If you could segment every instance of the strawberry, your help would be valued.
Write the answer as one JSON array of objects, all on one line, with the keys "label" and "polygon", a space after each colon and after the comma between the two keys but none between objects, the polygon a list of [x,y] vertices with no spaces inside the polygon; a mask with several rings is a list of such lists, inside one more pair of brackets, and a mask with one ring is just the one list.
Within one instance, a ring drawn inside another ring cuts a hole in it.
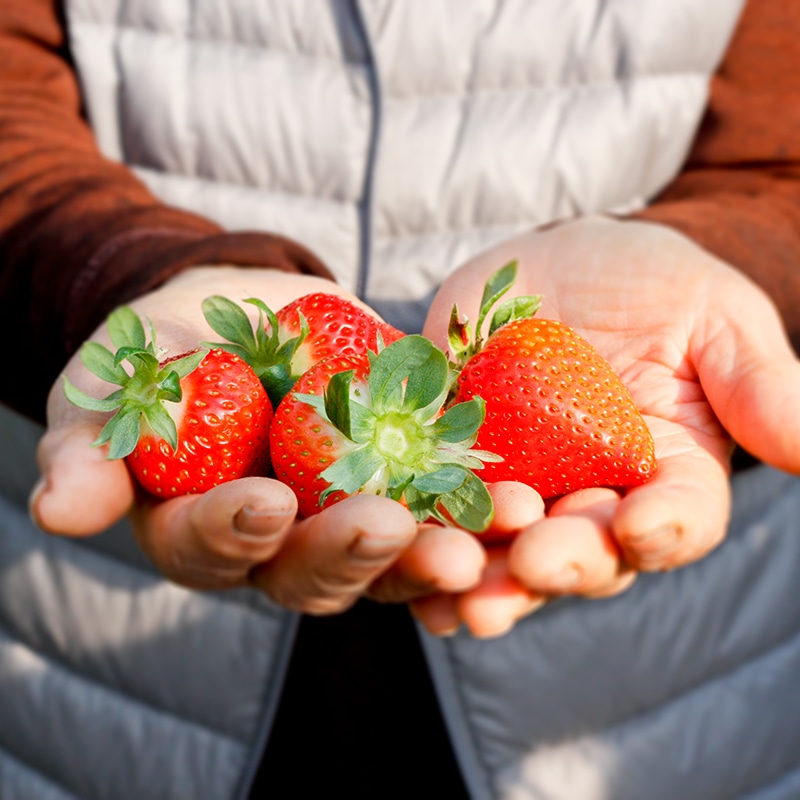
[{"label": "strawberry", "polygon": [[292,366],[295,373],[301,374],[321,360],[336,355],[364,354],[368,351],[377,352],[381,343],[386,346],[405,335],[392,326],[375,318],[352,303],[339,296],[325,293],[316,293],[301,297],[285,306],[276,313],[280,338],[302,337],[304,319],[309,332],[302,340],[292,360]]},{"label": "strawberry", "polygon": [[487,528],[493,513],[491,498],[482,481],[473,472],[493,456],[471,449],[483,416],[484,402],[479,398],[455,405],[442,414],[451,378],[445,354],[422,336],[405,336],[376,354],[326,358],[305,373],[277,407],[271,431],[271,456],[276,476],[295,491],[301,512],[308,517],[325,506],[359,492],[383,495],[405,503],[419,521],[432,517],[478,531]]},{"label": "strawberry", "polygon": [[[123,307],[110,314],[107,327],[117,351],[116,355],[97,342],[85,343],[80,354],[83,362],[94,374],[121,387],[102,400],[88,396],[64,379],[65,394],[72,403],[87,410],[117,412],[104,427],[94,445],[108,445],[108,458],[123,458],[140,485],[154,496],[167,497],[205,491],[223,482],[250,475],[265,473],[268,468],[268,435],[273,406],[254,371],[239,357],[220,349],[198,350],[158,362],[154,330],[148,344],[141,320],[131,309]],[[122,366],[127,361],[130,371]]]},{"label": "strawberry", "polygon": [[[486,464],[482,477],[488,482],[514,480],[526,483],[547,498],[593,486],[630,487],[646,482],[656,471],[653,439],[626,386],[596,350],[572,329],[558,321],[532,318],[539,305],[539,298],[523,296],[501,305],[494,317],[486,343],[473,339],[468,325],[459,323],[456,308],[451,319],[451,352],[463,363],[457,383],[456,403],[482,396],[486,404],[485,420],[477,437],[477,445],[503,457],[502,462]],[[515,276],[516,264],[512,262],[493,276],[485,290],[477,327],[478,333],[492,305],[509,289]]]},{"label": "strawberry", "polygon": [[337,355],[364,354],[369,350],[374,352],[383,344],[390,344],[405,334],[377,319],[344,298],[334,294],[314,293],[295,300],[274,313],[264,302],[254,297],[244,301],[259,308],[259,321],[254,331],[247,316],[241,308],[229,299],[219,296],[208,297],[203,304],[203,312],[211,328],[226,340],[215,345],[235,353],[249,363],[260,377],[275,407],[303,373],[322,359]]}]

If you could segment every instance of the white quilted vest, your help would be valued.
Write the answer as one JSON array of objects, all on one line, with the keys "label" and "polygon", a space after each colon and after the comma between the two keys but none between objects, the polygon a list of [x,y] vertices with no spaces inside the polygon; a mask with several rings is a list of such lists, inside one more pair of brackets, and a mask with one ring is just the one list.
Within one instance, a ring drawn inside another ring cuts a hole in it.
[{"label": "white quilted vest", "polygon": [[[679,171],[705,106],[708,81],[730,38],[743,0],[167,0],[68,0],[70,42],[85,93],[87,113],[107,156],[126,161],[163,200],[204,214],[231,228],[285,233],[317,252],[347,285],[408,331],[419,328],[432,291],[449,271],[474,253],[534,225],[583,214],[640,208]],[[422,636],[465,778],[474,797],[591,800],[749,797],[770,800],[800,796],[800,646],[799,537],[800,493],[795,480],[759,469],[736,484],[736,508],[729,543],[693,568],[638,581],[633,590],[609,602],[558,602],[498,641],[479,642],[463,634],[445,642]],[[275,708],[295,621],[254,593],[198,594],[162,581],[138,554],[124,526],[96,539],[74,542],[38,534],[26,517],[23,503],[36,474],[32,453],[39,431],[3,411],[0,422],[0,792],[2,800],[244,798]]]},{"label": "white quilted vest", "polygon": [[475,252],[535,225],[580,214],[638,209],[677,173],[690,145],[707,99],[708,80],[728,41],[743,0],[430,0],[363,0],[69,0],[71,42],[85,91],[88,115],[106,155],[128,162],[163,200],[202,213],[230,228],[274,231],[299,240],[327,262],[343,285],[402,315],[407,327],[418,327],[427,296],[450,270]]}]

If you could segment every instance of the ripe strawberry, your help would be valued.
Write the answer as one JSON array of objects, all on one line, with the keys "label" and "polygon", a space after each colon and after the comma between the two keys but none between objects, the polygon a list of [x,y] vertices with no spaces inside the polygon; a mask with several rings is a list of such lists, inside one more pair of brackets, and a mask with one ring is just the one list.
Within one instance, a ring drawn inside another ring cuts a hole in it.
[{"label": "ripe strawberry", "polygon": [[229,299],[219,296],[208,297],[202,304],[207,323],[227,341],[215,345],[237,354],[250,364],[261,379],[275,407],[303,373],[322,359],[337,355],[364,354],[368,351],[373,352],[403,336],[402,332],[375,318],[344,298],[333,294],[315,293],[296,299],[275,313],[261,300],[250,298],[245,301],[259,308],[259,321],[254,332],[247,316],[241,308]]},{"label": "ripe strawberry", "polygon": [[322,361],[306,372],[276,410],[271,432],[271,455],[276,476],[295,491],[301,512],[307,516],[354,493],[365,492],[404,501],[420,522],[431,517],[477,531],[487,528],[493,513],[490,494],[473,472],[493,456],[471,449],[484,414],[482,399],[456,405],[441,414],[451,380],[445,354],[421,336],[406,336],[385,348],[377,355],[336,356]]},{"label": "ripe strawberry", "polygon": [[[486,414],[476,445],[502,456],[503,462],[487,464],[482,475],[485,481],[516,480],[528,484],[546,498],[593,486],[628,487],[643,483],[654,475],[656,468],[653,439],[626,386],[591,345],[570,328],[557,321],[532,319],[529,315],[538,308],[538,297],[512,299],[497,311],[486,344],[472,342],[467,327],[458,323],[456,311],[451,326],[451,348],[465,358],[458,381],[456,403],[482,396],[486,403]],[[487,286],[478,325],[482,324],[490,307],[512,284],[516,267],[513,263],[497,273]]]},{"label": "ripe strawberry", "polygon": [[314,293],[300,298],[285,306],[276,313],[280,339],[285,340],[289,338],[302,336],[305,322],[308,329],[292,359],[292,366],[295,373],[301,374],[326,357],[375,352],[405,335],[390,325],[375,318],[350,302],[336,295],[321,293]]},{"label": "ripe strawberry", "polygon": [[[80,354],[84,363],[95,374],[121,388],[101,400],[85,395],[65,380],[64,388],[67,398],[76,406],[95,411],[116,411],[94,444],[109,446],[108,458],[125,458],[130,471],[145,490],[161,498],[205,491],[225,481],[256,474],[264,474],[269,466],[268,435],[273,409],[264,389],[253,370],[237,356],[220,349],[199,350],[158,362],[154,331],[148,344],[140,319],[131,309],[122,307],[109,316],[108,327],[113,343],[118,349],[116,355],[95,341],[85,344]],[[130,373],[121,366],[124,360],[133,368]]]}]

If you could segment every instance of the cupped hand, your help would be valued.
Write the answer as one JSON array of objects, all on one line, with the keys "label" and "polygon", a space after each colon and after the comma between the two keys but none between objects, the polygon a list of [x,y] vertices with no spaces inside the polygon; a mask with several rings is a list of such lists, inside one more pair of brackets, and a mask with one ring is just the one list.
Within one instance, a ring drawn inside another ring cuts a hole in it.
[{"label": "cupped hand", "polygon": [[[252,584],[289,609],[321,614],[343,610],[365,594],[380,600],[405,601],[433,591],[464,591],[477,584],[486,556],[468,533],[427,528],[419,530],[411,514],[397,502],[377,497],[355,497],[307,519],[299,519],[294,494],[280,482],[264,477],[245,478],[217,486],[208,492],[158,502],[137,489],[123,461],[108,461],[103,448],[91,447],[105,421],[104,415],[79,409],[67,402],[60,380],[52,389],[48,404],[48,429],[38,448],[42,478],[30,498],[31,515],[42,529],[53,534],[79,537],[98,533],[128,514],[140,546],[166,578],[196,589],[223,589]],[[340,294],[358,303],[340,287],[321,279],[266,270],[219,267],[199,267],[188,270],[159,289],[129,304],[142,316],[148,318],[157,330],[159,347],[175,355],[194,348],[200,341],[217,339],[200,312],[203,298],[221,293],[236,301],[255,295],[277,309],[303,294],[319,291]],[[75,357],[64,370],[72,384],[90,395],[104,396],[110,389]],[[110,340],[103,326],[92,337],[108,346]],[[450,557],[441,558],[443,547]]]},{"label": "cupped hand", "polygon": [[566,594],[603,597],[629,587],[637,572],[675,569],[703,557],[724,539],[730,509],[729,462],[733,440],[763,461],[783,470],[800,473],[800,420],[792,411],[800,397],[800,369],[773,303],[744,276],[671,229],[648,223],[592,218],[525,235],[485,253],[451,275],[435,299],[424,332],[445,347],[447,320],[455,302],[463,315],[476,319],[482,288],[489,275],[511,259],[519,262],[518,279],[512,294],[543,294],[540,316],[562,320],[588,339],[622,377],[645,417],[655,440],[659,471],[651,482],[626,492],[595,488],[561,498],[546,514],[519,526],[511,544],[493,551],[483,584],[457,598],[430,598],[424,602],[439,605],[430,617],[417,606],[418,615],[430,629],[440,633],[463,622],[477,635],[500,635],[546,598]]}]

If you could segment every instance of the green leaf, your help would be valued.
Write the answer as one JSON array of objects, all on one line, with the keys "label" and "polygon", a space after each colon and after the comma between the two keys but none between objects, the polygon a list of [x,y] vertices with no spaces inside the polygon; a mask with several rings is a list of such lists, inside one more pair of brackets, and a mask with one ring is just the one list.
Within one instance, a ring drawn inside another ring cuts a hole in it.
[{"label": "green leaf", "polygon": [[351,398],[350,405],[350,427],[351,433],[350,438],[357,443],[362,443],[370,440],[374,432],[375,422],[376,417],[371,409]]},{"label": "green leaf", "polygon": [[439,497],[439,502],[446,510],[456,525],[466,530],[474,532],[481,532],[487,529],[493,518],[494,512],[493,501],[484,482],[471,472],[466,472],[466,479],[458,488]]},{"label": "green leaf", "polygon": [[363,487],[385,463],[383,457],[373,449],[368,447],[362,447],[345,454],[320,474],[322,478],[331,483],[331,487],[325,492],[323,498],[334,491],[342,490],[348,494],[353,494]]},{"label": "green leaf", "polygon": [[86,410],[101,412],[106,412],[118,409],[123,400],[123,390],[118,390],[102,399],[95,398],[86,394],[70,383],[66,377],[63,377],[63,384],[64,394],[73,405]]},{"label": "green leaf", "polygon": [[504,461],[503,457],[495,453],[489,451],[474,449],[468,450],[468,455],[479,461],[478,465],[468,465],[472,469],[480,469],[484,464],[480,462],[489,463],[500,463]]},{"label": "green leaf", "polygon": [[184,378],[195,370],[200,364],[208,353],[207,349],[201,349],[169,362],[165,368],[176,373],[179,378]]},{"label": "green leaf", "polygon": [[274,359],[278,362],[287,364],[287,369],[289,365],[303,341],[305,337],[301,336],[288,339],[275,351]]},{"label": "green leaf", "polygon": [[108,435],[105,428],[101,434],[101,438],[106,434],[109,447],[108,459],[116,459],[125,458],[134,450],[138,442],[140,427],[140,412],[134,408],[118,414],[107,423]]},{"label": "green leaf", "polygon": [[408,411],[412,411],[426,409],[428,418],[438,412],[447,395],[448,381],[448,363],[447,358],[443,352],[437,348],[432,347],[426,359],[409,374],[405,390],[403,402],[403,408]]},{"label": "green leaf", "polygon": [[282,400],[293,388],[297,380],[291,373],[289,364],[285,363],[277,363],[267,368],[256,372],[270,399],[273,409],[276,409]]},{"label": "green leaf", "polygon": [[257,349],[252,325],[249,318],[243,309],[231,300],[219,295],[213,295],[203,300],[201,306],[204,317],[211,328],[229,342],[239,345],[249,353],[254,353]]},{"label": "green leaf", "polygon": [[389,481],[387,487],[386,496],[396,501],[401,501],[407,489],[414,479],[414,475],[410,474],[401,478],[396,476],[392,476]]},{"label": "green leaf", "polygon": [[134,366],[134,374],[137,379],[142,380],[146,379],[155,382],[160,370],[160,366],[158,358],[154,355],[146,350],[130,348],[121,348],[116,355],[117,360],[127,360]]},{"label": "green leaf", "polygon": [[463,467],[452,465],[447,465],[433,472],[415,477],[412,484],[417,491],[425,493],[439,495],[454,491],[460,487],[467,478],[468,472]]},{"label": "green leaf", "polygon": [[144,408],[144,413],[148,423],[155,433],[166,441],[175,452],[178,447],[178,437],[175,422],[160,402]]},{"label": "green leaf", "polygon": [[133,357],[140,354],[153,358],[155,358],[148,349],[123,346],[114,353],[114,361],[116,365],[120,365],[125,360],[132,362]]},{"label": "green leaf", "polygon": [[83,363],[92,373],[106,381],[115,384],[122,385],[128,381],[128,373],[115,361],[115,355],[107,348],[98,342],[90,341],[82,345],[80,356]]},{"label": "green leaf", "polygon": [[480,337],[484,320],[493,306],[512,286],[516,278],[518,263],[515,259],[502,267],[489,278],[484,288],[476,328],[477,336]]},{"label": "green leaf", "polygon": [[419,335],[411,335],[401,338],[384,349],[372,362],[369,380],[369,385],[374,409],[378,412],[385,409],[400,407],[403,396],[403,384],[415,370],[419,369],[426,363],[434,346],[428,339]]},{"label": "green leaf", "polygon": [[417,522],[424,522],[432,516],[436,516],[435,509],[437,499],[436,495],[418,492],[412,484],[406,487],[404,494],[404,498],[407,506]]},{"label": "green leaf", "polygon": [[[200,343],[205,350],[206,351],[211,348],[223,350],[239,357],[247,363],[248,363],[252,356],[252,354],[242,346],[224,342],[213,342],[204,340]],[[255,366],[251,364],[256,372]]]},{"label": "green leaf", "polygon": [[158,396],[159,400],[165,400],[171,402],[180,402],[182,395],[182,390],[179,376],[176,371],[170,371],[160,382]]},{"label": "green leaf", "polygon": [[434,424],[434,429],[438,438],[444,441],[454,443],[465,441],[470,439],[476,435],[485,417],[485,403],[482,398],[476,396],[470,400],[451,406]]},{"label": "green leaf", "polygon": [[302,393],[298,392],[294,394],[295,399],[311,406],[323,420],[330,422],[325,409],[325,400],[324,396],[307,393]]},{"label": "green leaf", "polygon": [[130,307],[124,306],[118,308],[110,314],[107,320],[107,327],[111,340],[117,349],[124,348],[145,349],[147,345],[145,331],[141,319]]},{"label": "green leaf", "polygon": [[259,310],[259,318],[258,333],[264,333],[266,336],[266,327],[264,319],[268,322],[271,334],[277,341],[277,336],[279,328],[277,317],[271,308],[263,301],[255,297],[245,298],[244,302],[254,306]]},{"label": "green leaf", "polygon": [[503,302],[496,310],[491,320],[489,334],[490,336],[500,327],[516,320],[532,318],[540,308],[542,298],[538,295],[527,295],[511,298]]},{"label": "green leaf", "polygon": [[350,387],[354,374],[354,370],[348,370],[343,372],[337,373],[332,376],[325,391],[325,409],[328,420],[348,439],[352,439],[351,430],[350,405]]},{"label": "green leaf", "polygon": [[448,346],[451,357],[454,362],[459,365],[463,364],[471,354],[473,342],[472,343],[473,335],[468,319],[461,323],[458,309],[455,304],[451,311],[448,327]]}]

